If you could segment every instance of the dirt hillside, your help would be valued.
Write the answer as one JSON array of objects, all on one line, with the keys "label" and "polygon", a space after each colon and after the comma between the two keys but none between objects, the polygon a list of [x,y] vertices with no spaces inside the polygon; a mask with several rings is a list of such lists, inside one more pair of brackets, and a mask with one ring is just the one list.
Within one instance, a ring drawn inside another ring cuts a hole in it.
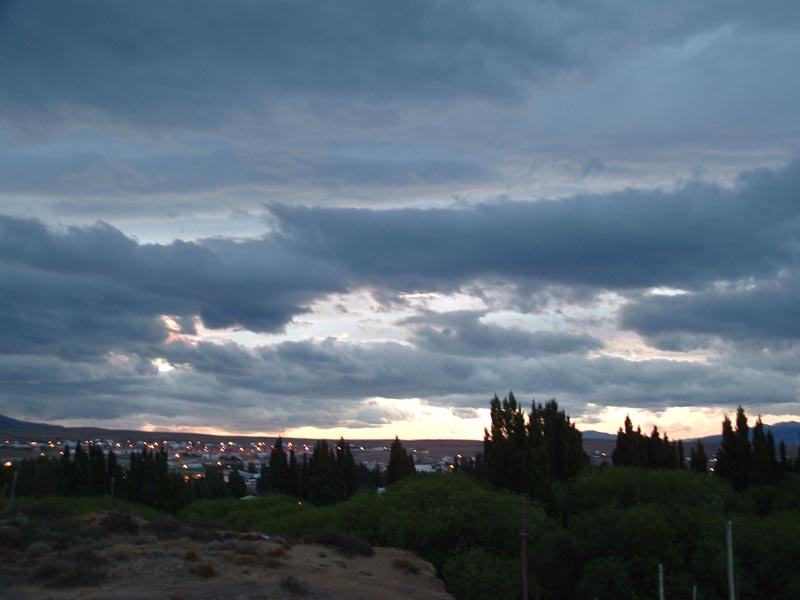
[{"label": "dirt hillside", "polygon": [[90,517],[54,520],[46,525],[21,517],[0,520],[0,585],[5,597],[21,600],[101,599],[134,600],[154,597],[169,600],[266,600],[300,598],[342,600],[452,600],[430,564],[407,552],[389,548],[372,548],[362,541],[340,533],[330,533],[295,542],[258,533],[226,532],[182,525],[170,520],[147,524],[127,514],[109,513]]}]

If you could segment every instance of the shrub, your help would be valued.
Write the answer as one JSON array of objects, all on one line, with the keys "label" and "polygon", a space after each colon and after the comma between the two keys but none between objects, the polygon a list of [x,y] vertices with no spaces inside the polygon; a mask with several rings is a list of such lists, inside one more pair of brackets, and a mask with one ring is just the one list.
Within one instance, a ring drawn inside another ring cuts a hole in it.
[{"label": "shrub", "polygon": [[81,587],[95,584],[107,577],[107,559],[90,550],[82,550],[46,557],[32,573],[31,580],[38,582],[43,582],[46,587],[62,588]]},{"label": "shrub", "polygon": [[114,533],[126,532],[133,534],[138,532],[139,528],[139,524],[132,514],[126,510],[115,510],[106,514],[99,523],[108,531]]},{"label": "shrub", "polygon": [[281,582],[281,587],[292,595],[304,596],[308,595],[308,588],[300,581],[292,575],[287,575]]},{"label": "shrub", "polygon": [[334,548],[341,553],[347,556],[353,556],[357,555],[366,556],[370,556],[374,555],[374,549],[370,544],[359,537],[352,534],[336,531],[323,531],[316,534],[304,536],[303,540],[310,543],[316,543]]},{"label": "shrub", "polygon": [[171,516],[164,516],[153,520],[146,525],[146,528],[156,534],[161,539],[172,539],[177,537],[181,534],[182,525],[178,520]]},{"label": "shrub", "polygon": [[414,561],[406,557],[396,557],[392,562],[393,566],[401,570],[405,573],[412,574],[417,574],[420,570],[418,564]]},{"label": "shrub", "polygon": [[184,556],[185,561],[195,562],[199,561],[199,556],[196,551],[192,550],[187,550]]},{"label": "shrub", "polygon": [[211,563],[205,562],[198,565],[195,569],[195,573],[200,576],[206,578],[211,578],[217,576],[217,572],[214,566]]}]

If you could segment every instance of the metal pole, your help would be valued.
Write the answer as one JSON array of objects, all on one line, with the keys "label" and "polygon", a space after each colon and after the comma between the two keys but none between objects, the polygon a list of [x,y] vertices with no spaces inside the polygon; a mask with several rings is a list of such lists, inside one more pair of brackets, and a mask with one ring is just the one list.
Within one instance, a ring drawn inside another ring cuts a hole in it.
[{"label": "metal pole", "polygon": [[697,600],[697,585],[695,584],[693,585],[692,596],[692,600]]},{"label": "metal pole", "polygon": [[658,569],[658,576],[659,596],[659,600],[664,600],[664,593],[663,570],[663,564],[659,562]]},{"label": "metal pole", "polygon": [[521,516],[522,520],[520,533],[521,545],[521,566],[522,588],[522,596],[523,600],[528,600],[528,589],[527,566],[527,555],[526,551],[527,541],[527,529],[526,506],[526,499],[524,494],[521,499]]},{"label": "metal pole", "polygon": [[735,600],[734,572],[733,569],[733,555],[732,532],[732,522],[728,521],[725,526],[726,534],[727,556],[727,570],[728,578],[729,600]]}]

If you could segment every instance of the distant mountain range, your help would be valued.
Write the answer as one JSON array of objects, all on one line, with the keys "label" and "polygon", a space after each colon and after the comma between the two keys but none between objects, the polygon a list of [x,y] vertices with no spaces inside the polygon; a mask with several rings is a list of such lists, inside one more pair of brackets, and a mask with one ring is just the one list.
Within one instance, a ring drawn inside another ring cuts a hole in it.
[{"label": "distant mountain range", "polygon": [[591,430],[581,431],[583,440],[615,440],[617,436],[613,434]]},{"label": "distant mountain range", "polygon": [[47,428],[50,429],[57,429],[62,427],[58,426],[41,423],[23,421],[0,415],[0,430],[35,429]]},{"label": "distant mountain range", "polygon": [[[765,431],[771,431],[775,440],[775,444],[779,444],[782,440],[786,445],[793,446],[800,445],[800,422],[793,421],[789,422],[782,422],[771,425],[765,424]],[[589,430],[581,432],[584,440],[615,440],[617,435],[603,432]],[[721,434],[699,438],[706,444],[720,443],[721,439]],[[698,438],[684,438],[684,439],[693,441]],[[649,434],[646,430],[642,433]]]}]

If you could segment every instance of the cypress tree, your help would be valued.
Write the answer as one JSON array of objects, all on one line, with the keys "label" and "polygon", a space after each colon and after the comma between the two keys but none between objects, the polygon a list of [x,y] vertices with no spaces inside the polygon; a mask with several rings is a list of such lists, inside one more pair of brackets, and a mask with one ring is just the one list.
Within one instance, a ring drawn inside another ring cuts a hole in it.
[{"label": "cypress tree", "polygon": [[750,427],[749,429],[747,417],[743,408],[740,405],[737,410],[735,440],[734,469],[734,475],[733,484],[735,489],[740,490],[745,489],[749,484],[749,477],[751,469],[751,458],[752,450],[749,437]]},{"label": "cypress tree", "polygon": [[760,415],[753,428],[753,436],[751,458],[749,475],[748,480],[755,484],[768,484],[774,482],[773,462],[774,460],[774,440],[773,443],[773,457],[769,453],[769,446]]},{"label": "cypress tree", "polygon": [[781,479],[787,474],[791,472],[792,468],[791,461],[788,456],[785,442],[782,440],[779,445],[779,471]]},{"label": "cypress tree", "polygon": [[300,472],[294,449],[292,448],[289,453],[287,490],[287,493],[296,496],[300,496]]},{"label": "cypress tree", "polygon": [[715,468],[715,473],[719,476],[727,479],[732,482],[735,480],[736,443],[736,437],[729,417],[725,415],[722,425],[722,438],[720,447],[717,456],[717,460]]},{"label": "cypress tree", "polygon": [[700,439],[698,439],[695,447],[691,451],[690,470],[700,473],[707,473],[707,468],[708,458],[703,444]]},{"label": "cypress tree", "polygon": [[386,481],[387,485],[391,484],[404,478],[416,472],[414,464],[413,456],[409,455],[402,445],[397,435],[390,448],[390,458],[386,472]]},{"label": "cypress tree", "polygon": [[282,437],[279,436],[272,448],[269,459],[269,488],[271,492],[285,493],[289,490],[287,457],[283,447]]}]

